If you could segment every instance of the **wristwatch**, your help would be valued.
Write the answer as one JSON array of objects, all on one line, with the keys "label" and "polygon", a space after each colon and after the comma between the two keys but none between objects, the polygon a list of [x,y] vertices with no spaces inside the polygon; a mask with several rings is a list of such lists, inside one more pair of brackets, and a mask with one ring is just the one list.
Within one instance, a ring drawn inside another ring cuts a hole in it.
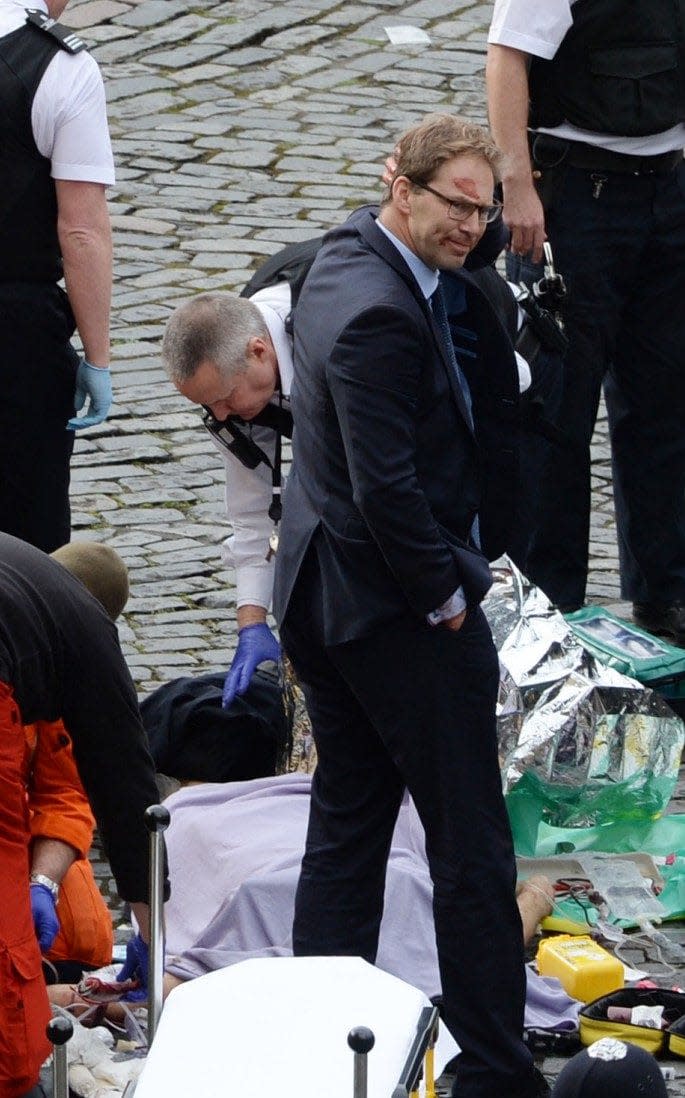
[{"label": "wristwatch", "polygon": [[47,888],[52,895],[54,901],[57,902],[59,895],[59,885],[49,877],[40,873],[30,873],[30,883],[41,885]]}]

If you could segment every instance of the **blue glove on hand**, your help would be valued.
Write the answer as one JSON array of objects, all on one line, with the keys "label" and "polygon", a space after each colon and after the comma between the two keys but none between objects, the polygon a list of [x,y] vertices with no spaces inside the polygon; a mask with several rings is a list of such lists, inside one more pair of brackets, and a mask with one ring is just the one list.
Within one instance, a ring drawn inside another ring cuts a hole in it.
[{"label": "blue glove on hand", "polygon": [[245,694],[256,667],[264,661],[278,661],[280,657],[280,646],[269,627],[264,623],[254,623],[240,629],[238,647],[224,684],[222,699],[222,708],[229,708],[236,695]]},{"label": "blue glove on hand", "polygon": [[75,416],[68,421],[67,429],[76,430],[97,424],[105,420],[109,412],[112,401],[112,387],[110,371],[108,367],[101,368],[93,366],[82,358],[77,371],[74,402],[75,412],[83,410],[87,398],[89,398],[89,413],[81,417]]},{"label": "blue glove on hand", "polygon": [[60,925],[55,906],[55,900],[51,892],[45,885],[35,883],[30,885],[30,901],[34,926],[41,952],[45,952],[50,949],[60,929]]},{"label": "blue glove on hand", "polygon": [[139,983],[139,987],[126,993],[124,997],[126,1001],[138,1002],[146,999],[148,994],[148,977],[149,955],[148,947],[138,933],[134,938],[130,939],[127,945],[125,963],[115,978],[120,982],[129,979],[136,979]]}]

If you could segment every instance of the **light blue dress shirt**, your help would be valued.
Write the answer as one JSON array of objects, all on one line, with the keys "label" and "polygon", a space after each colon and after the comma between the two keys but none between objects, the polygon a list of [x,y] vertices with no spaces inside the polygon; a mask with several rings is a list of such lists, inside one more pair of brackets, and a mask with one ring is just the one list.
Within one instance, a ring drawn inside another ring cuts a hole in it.
[{"label": "light blue dress shirt", "polygon": [[[426,264],[378,219],[376,219],[377,226],[386,236],[398,251],[410,269],[426,299],[429,301],[438,286],[439,280],[439,272]],[[436,625],[443,621],[456,616],[466,609],[466,600],[463,588],[461,584],[450,597],[439,607],[426,615],[428,622],[432,625]]]}]

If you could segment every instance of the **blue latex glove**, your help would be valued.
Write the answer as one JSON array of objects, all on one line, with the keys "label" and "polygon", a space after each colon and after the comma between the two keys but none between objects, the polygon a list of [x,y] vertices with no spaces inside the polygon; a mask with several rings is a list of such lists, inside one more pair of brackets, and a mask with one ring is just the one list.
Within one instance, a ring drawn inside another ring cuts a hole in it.
[{"label": "blue latex glove", "polygon": [[129,991],[123,998],[127,1001],[142,1001],[146,999],[148,994],[148,978],[149,956],[148,947],[138,933],[134,938],[130,939],[127,946],[125,963],[117,975],[116,980],[121,981],[128,979],[137,979],[140,985],[137,989]]},{"label": "blue latex glove", "polygon": [[74,404],[76,413],[84,408],[87,397],[89,401],[88,414],[80,417],[76,415],[68,421],[67,429],[76,430],[97,424],[105,420],[109,412],[112,401],[112,391],[111,374],[108,367],[101,368],[93,366],[82,358],[77,371]]},{"label": "blue latex glove", "polygon": [[248,687],[253,674],[257,666],[264,661],[278,661],[280,657],[280,646],[269,627],[264,623],[254,623],[240,629],[238,647],[224,683],[222,699],[222,708],[230,707],[236,695],[243,695]]},{"label": "blue latex glove", "polygon": [[34,927],[40,948],[43,953],[50,949],[60,929],[60,925],[55,906],[55,901],[51,892],[44,884],[30,884],[30,898]]}]

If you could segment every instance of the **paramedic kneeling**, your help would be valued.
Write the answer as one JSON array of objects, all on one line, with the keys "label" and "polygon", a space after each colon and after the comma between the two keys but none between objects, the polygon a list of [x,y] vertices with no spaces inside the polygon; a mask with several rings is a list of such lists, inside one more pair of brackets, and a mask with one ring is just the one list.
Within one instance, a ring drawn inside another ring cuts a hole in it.
[{"label": "paramedic kneeling", "polygon": [[139,715],[135,690],[120,650],[116,628],[97,599],[68,570],[37,549],[6,534],[0,534],[0,896],[0,1084],[1,1098],[20,1098],[37,1085],[41,1064],[51,1050],[44,1031],[50,1014],[29,896],[29,840],[24,781],[25,724],[62,717],[70,735],[79,772],[102,833],[120,895],[131,903],[144,934],[148,935],[148,839],[144,819],[145,809],[158,800],[153,767]]}]

